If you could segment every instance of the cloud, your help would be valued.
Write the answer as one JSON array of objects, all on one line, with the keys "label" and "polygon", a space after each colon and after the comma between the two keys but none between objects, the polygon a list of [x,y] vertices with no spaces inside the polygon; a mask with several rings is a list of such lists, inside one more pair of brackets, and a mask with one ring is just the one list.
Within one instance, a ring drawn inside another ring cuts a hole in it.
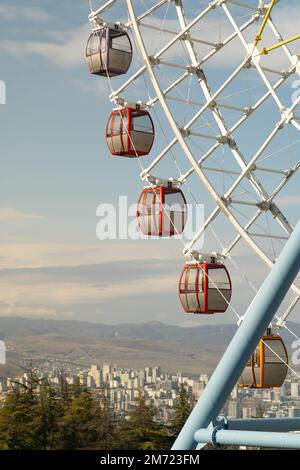
[{"label": "cloud", "polygon": [[[172,323],[182,322],[182,326],[191,327],[197,323],[195,318],[183,317],[177,294],[178,277],[184,261],[179,255],[178,246],[169,241],[167,250],[161,245],[147,241],[143,248],[136,243],[99,244],[93,246],[57,244],[28,245],[26,253],[26,245],[0,246],[0,299],[0,316],[19,316],[55,318],[74,318],[80,320],[102,321],[109,323],[129,321],[138,322],[155,318]],[[227,265],[231,273],[234,289],[233,303],[237,311],[242,314],[251,301],[254,294],[238,272],[234,270],[228,260]],[[267,270],[258,269],[257,258],[250,256],[240,257],[238,261],[240,268],[260,285]],[[25,261],[29,264],[39,263],[43,266],[3,269],[4,263],[19,266]],[[93,264],[78,264],[84,260],[92,260]],[[70,262],[68,266],[58,265],[62,260]],[[231,321],[233,314],[229,309],[227,317]],[[218,316],[206,321],[218,321]],[[51,262],[52,266],[45,266]]]},{"label": "cloud", "polygon": [[50,267],[65,266],[73,267],[74,266],[114,262],[117,260],[121,263],[125,263],[128,261],[138,261],[142,263],[144,260],[155,259],[159,259],[162,261],[169,259],[179,259],[181,246],[180,241],[171,243],[166,248],[166,240],[146,240],[139,242],[100,242],[93,244],[57,243],[53,242],[35,243],[0,243],[0,265],[2,269],[8,269]]},{"label": "cloud", "polygon": [[[16,316],[20,317],[55,318],[59,318],[62,314],[61,310],[57,310],[49,308],[42,306],[26,304],[21,302],[14,303],[0,302],[0,316]],[[70,312],[63,312],[64,317],[69,317],[73,314]]]},{"label": "cloud", "polygon": [[74,85],[78,86],[83,92],[88,93],[92,93],[97,96],[100,97],[106,96],[107,97],[111,92],[109,85],[107,80],[98,80],[94,81],[86,80],[82,80],[76,79],[78,80],[73,80]]},{"label": "cloud", "polygon": [[15,315],[49,317],[56,316],[59,312],[64,318],[68,313],[69,317],[74,307],[80,305],[85,306],[84,309],[98,309],[101,304],[105,305],[107,314],[113,306],[115,300],[134,299],[152,296],[156,298],[161,295],[166,295],[176,291],[176,268],[171,269],[172,263],[165,264],[158,260],[153,260],[141,265],[138,261],[121,264],[118,262],[99,265],[68,267],[4,270],[0,270],[0,297],[2,301],[0,305],[0,315]]},{"label": "cloud", "polygon": [[44,218],[43,216],[37,214],[25,213],[18,211],[16,208],[12,207],[0,207],[0,220],[1,222],[8,221],[14,221],[35,220],[40,220]]},{"label": "cloud", "polygon": [[[0,42],[0,48],[9,54],[18,57],[24,57],[24,55],[35,55],[51,61],[54,64],[63,67],[72,67],[80,65],[84,62],[84,53],[89,31],[89,25],[85,25],[62,36],[60,32],[56,33],[52,32],[51,36],[60,42],[24,41],[17,41],[5,40]],[[64,41],[63,38],[68,36],[68,40]]]},{"label": "cloud", "polygon": [[[79,66],[84,62],[85,48],[91,27],[87,23],[74,30],[42,30],[41,35],[49,37],[48,41],[35,40],[31,41],[22,41],[4,40],[0,42],[0,48],[10,54],[22,58],[27,55],[35,55],[51,61],[55,65],[67,68]],[[192,36],[212,42],[218,42],[233,33],[233,29],[225,15],[219,9],[217,16],[212,12],[208,15],[191,30]],[[212,60],[212,66],[215,68],[235,66],[243,60],[246,54],[245,50],[240,41],[236,39],[227,46],[219,51]],[[294,7],[293,12],[294,21],[290,23],[290,9],[279,7],[275,19],[280,30],[286,37],[299,31],[300,23],[296,18],[300,18],[300,8]],[[150,28],[142,27],[144,41],[151,56],[175,36],[166,32],[154,31]],[[19,9],[5,5],[0,8],[0,16],[2,7],[4,18],[13,19],[19,14],[26,18],[39,21],[46,19],[50,16],[39,7]],[[179,60],[184,63],[190,63],[188,55],[181,43],[178,42],[164,54],[163,58],[169,60],[173,58],[175,62]],[[179,31],[179,24],[177,19],[171,18],[164,19],[150,16],[143,21],[149,25],[162,26],[167,30]],[[287,67],[289,63],[283,54],[276,52],[262,58],[264,65],[271,63],[273,67]],[[211,46],[194,43],[200,58],[210,52]],[[274,44],[276,40],[267,28],[264,34],[264,45]],[[258,25],[256,22],[253,27],[244,33],[248,40],[257,32]],[[138,66],[138,59],[133,65]]]},{"label": "cloud", "polygon": [[0,18],[6,21],[23,20],[27,20],[39,22],[44,22],[50,20],[50,15],[46,11],[40,7],[36,6],[28,7],[21,6],[19,7],[5,4],[0,6]]}]

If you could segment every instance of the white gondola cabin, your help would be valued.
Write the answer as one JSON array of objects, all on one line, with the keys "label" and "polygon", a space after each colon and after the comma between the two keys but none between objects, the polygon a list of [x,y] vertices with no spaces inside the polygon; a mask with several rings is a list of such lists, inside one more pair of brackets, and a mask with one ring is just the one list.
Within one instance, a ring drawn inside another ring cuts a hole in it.
[{"label": "white gondola cabin", "polygon": [[132,59],[132,45],[129,37],[127,33],[121,30],[109,28],[101,28],[93,31],[89,37],[86,49],[86,59],[90,72],[96,75],[113,77],[125,74],[129,69]]},{"label": "white gondola cabin", "polygon": [[137,222],[143,234],[150,236],[157,236],[164,237],[173,236],[182,233],[186,223],[187,215],[186,200],[181,190],[174,187],[156,186],[154,187],[146,187],[142,192],[138,201],[137,214]]},{"label": "white gondola cabin", "polygon": [[128,157],[133,158],[146,155],[150,153],[154,140],[155,131],[154,130],[154,125],[151,116],[147,111],[139,109],[135,109],[128,107],[113,110],[108,120],[106,131],[106,139],[108,147],[112,155]]},{"label": "white gondola cabin", "polygon": [[185,266],[181,273],[179,283],[179,295],[182,306],[186,313],[204,314],[223,313],[227,310],[232,294],[232,286],[229,274],[224,264],[220,263],[192,263],[188,262]]},{"label": "white gondola cabin", "polygon": [[275,335],[268,331],[266,335],[262,337],[255,351],[252,355],[239,380],[239,386],[242,388],[246,387],[255,389],[266,388],[281,387],[285,380],[288,370],[288,355],[287,350],[283,341],[279,335]]}]

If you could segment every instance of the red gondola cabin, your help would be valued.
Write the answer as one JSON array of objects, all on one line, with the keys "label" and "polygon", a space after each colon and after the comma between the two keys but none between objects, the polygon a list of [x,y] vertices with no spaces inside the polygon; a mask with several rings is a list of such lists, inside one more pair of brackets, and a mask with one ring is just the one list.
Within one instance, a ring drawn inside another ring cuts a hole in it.
[{"label": "red gondola cabin", "polygon": [[242,388],[246,387],[258,389],[265,388],[281,387],[285,380],[288,370],[288,355],[287,350],[283,341],[279,335],[275,335],[268,331],[266,335],[262,337],[255,351],[252,355],[239,380],[239,386]]},{"label": "red gondola cabin", "polygon": [[90,72],[96,75],[113,77],[125,74],[129,69],[132,59],[132,45],[127,33],[121,30],[108,28],[101,28],[93,31],[89,37],[86,49],[86,59]]},{"label": "red gondola cabin", "polygon": [[146,155],[150,153],[154,140],[154,124],[148,111],[126,107],[113,110],[109,118],[106,129],[106,138],[108,147],[112,155],[128,157],[132,158]]},{"label": "red gondola cabin", "polygon": [[159,186],[154,187],[146,187],[142,192],[138,201],[137,216],[137,222],[143,234],[150,236],[172,236],[183,233],[186,222],[187,215],[186,200],[182,192],[179,188]]},{"label": "red gondola cabin", "polygon": [[231,298],[232,290],[232,286],[229,274],[225,266],[220,263],[192,263],[188,262],[185,266],[181,273],[179,284],[179,295],[182,306],[186,313],[204,314],[223,313],[227,310]]}]

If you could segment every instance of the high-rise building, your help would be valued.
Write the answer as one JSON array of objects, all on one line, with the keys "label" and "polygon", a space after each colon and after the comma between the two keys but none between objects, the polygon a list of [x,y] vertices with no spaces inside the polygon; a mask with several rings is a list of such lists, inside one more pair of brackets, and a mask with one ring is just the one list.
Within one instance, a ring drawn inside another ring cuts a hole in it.
[{"label": "high-rise building", "polygon": [[153,382],[156,382],[158,378],[159,376],[160,378],[161,373],[161,369],[158,367],[153,367],[152,372],[152,376]]},{"label": "high-rise building", "polygon": [[145,368],[146,378],[146,383],[152,383],[152,367],[147,367]]},{"label": "high-rise building", "polygon": [[87,373],[83,372],[79,374],[79,381],[80,385],[87,385]]},{"label": "high-rise building", "polygon": [[289,409],[289,417],[292,418],[299,418],[300,416],[300,408],[292,407],[290,408]]},{"label": "high-rise building", "polygon": [[[240,404],[236,401],[230,401],[228,405],[228,412],[227,414],[228,418],[234,418],[232,419],[240,418]],[[243,408],[243,412],[244,414],[244,410]],[[248,411],[247,412],[248,414]]]},{"label": "high-rise building", "polygon": [[88,373],[89,376],[92,377],[92,378],[94,382],[96,387],[100,387],[101,385],[102,380],[101,374],[102,376],[101,371],[98,367],[97,365],[92,365]]},{"label": "high-rise building", "polygon": [[146,378],[146,371],[144,370],[139,370],[138,372],[138,376],[143,383],[144,385]]},{"label": "high-rise building", "polygon": [[192,386],[192,393],[194,394],[196,398],[199,398],[203,392],[205,387],[205,383],[203,382],[194,381],[193,385]]},{"label": "high-rise building", "polygon": [[130,379],[130,374],[128,372],[126,373],[123,372],[120,377],[121,383],[122,386],[127,387],[127,385]]},{"label": "high-rise building", "polygon": [[248,419],[253,417],[253,411],[251,407],[243,407],[242,412],[242,418],[244,419]]},{"label": "high-rise building", "polygon": [[294,382],[292,382],[291,385],[291,398],[295,398],[295,399],[299,398],[300,387],[298,383]]},{"label": "high-rise building", "polygon": [[109,382],[111,373],[112,371],[112,366],[108,364],[104,364],[102,368],[102,377],[104,382]]},{"label": "high-rise building", "polygon": [[209,379],[207,374],[201,374],[199,378],[200,381],[205,383],[206,384],[207,384]]},{"label": "high-rise building", "polygon": [[96,385],[94,380],[92,376],[90,375],[88,375],[87,378],[87,387],[90,388],[95,388],[95,384]]}]

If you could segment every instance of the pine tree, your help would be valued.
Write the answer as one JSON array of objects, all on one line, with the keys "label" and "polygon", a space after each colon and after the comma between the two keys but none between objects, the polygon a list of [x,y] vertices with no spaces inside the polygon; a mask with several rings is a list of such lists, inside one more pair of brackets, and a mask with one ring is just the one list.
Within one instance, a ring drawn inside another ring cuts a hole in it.
[{"label": "pine tree", "polygon": [[184,386],[181,386],[174,410],[174,417],[171,422],[170,429],[173,436],[177,437],[185,423],[191,412],[195,404],[195,399],[194,395],[188,393]]},{"label": "pine tree", "polygon": [[255,418],[263,418],[264,416],[264,408],[262,404],[259,404],[256,408],[256,413]]},{"label": "pine tree", "polygon": [[56,390],[45,381],[41,384],[41,388],[39,396],[39,403],[36,411],[39,417],[39,431],[41,438],[41,450],[51,450],[55,448],[59,433],[59,423],[64,411],[62,402]]},{"label": "pine tree", "polygon": [[83,391],[77,396],[72,397],[70,405],[65,408],[65,412],[59,422],[60,434],[60,441],[57,447],[66,450],[91,449],[95,447],[98,437],[97,420],[98,412],[94,401],[90,393],[86,391]]},{"label": "pine tree", "polygon": [[129,412],[127,418],[123,421],[121,434],[123,438],[124,447],[128,449],[155,450],[170,449],[170,438],[164,426],[156,421],[157,411],[153,406],[147,405],[144,397],[141,392],[137,398],[133,410]]},{"label": "pine tree", "polygon": [[36,411],[38,400],[36,392],[37,384],[33,372],[26,383],[14,383],[12,388],[5,401],[3,406],[0,410],[0,449],[19,450],[33,450],[40,449],[41,444],[39,430],[39,422]]},{"label": "pine tree", "polygon": [[116,418],[110,398],[109,393],[107,393],[107,389],[103,388],[101,391],[99,402],[97,419],[98,423],[98,435],[97,448],[103,450],[108,450],[119,449],[121,445],[121,442],[119,430],[119,422]]}]

